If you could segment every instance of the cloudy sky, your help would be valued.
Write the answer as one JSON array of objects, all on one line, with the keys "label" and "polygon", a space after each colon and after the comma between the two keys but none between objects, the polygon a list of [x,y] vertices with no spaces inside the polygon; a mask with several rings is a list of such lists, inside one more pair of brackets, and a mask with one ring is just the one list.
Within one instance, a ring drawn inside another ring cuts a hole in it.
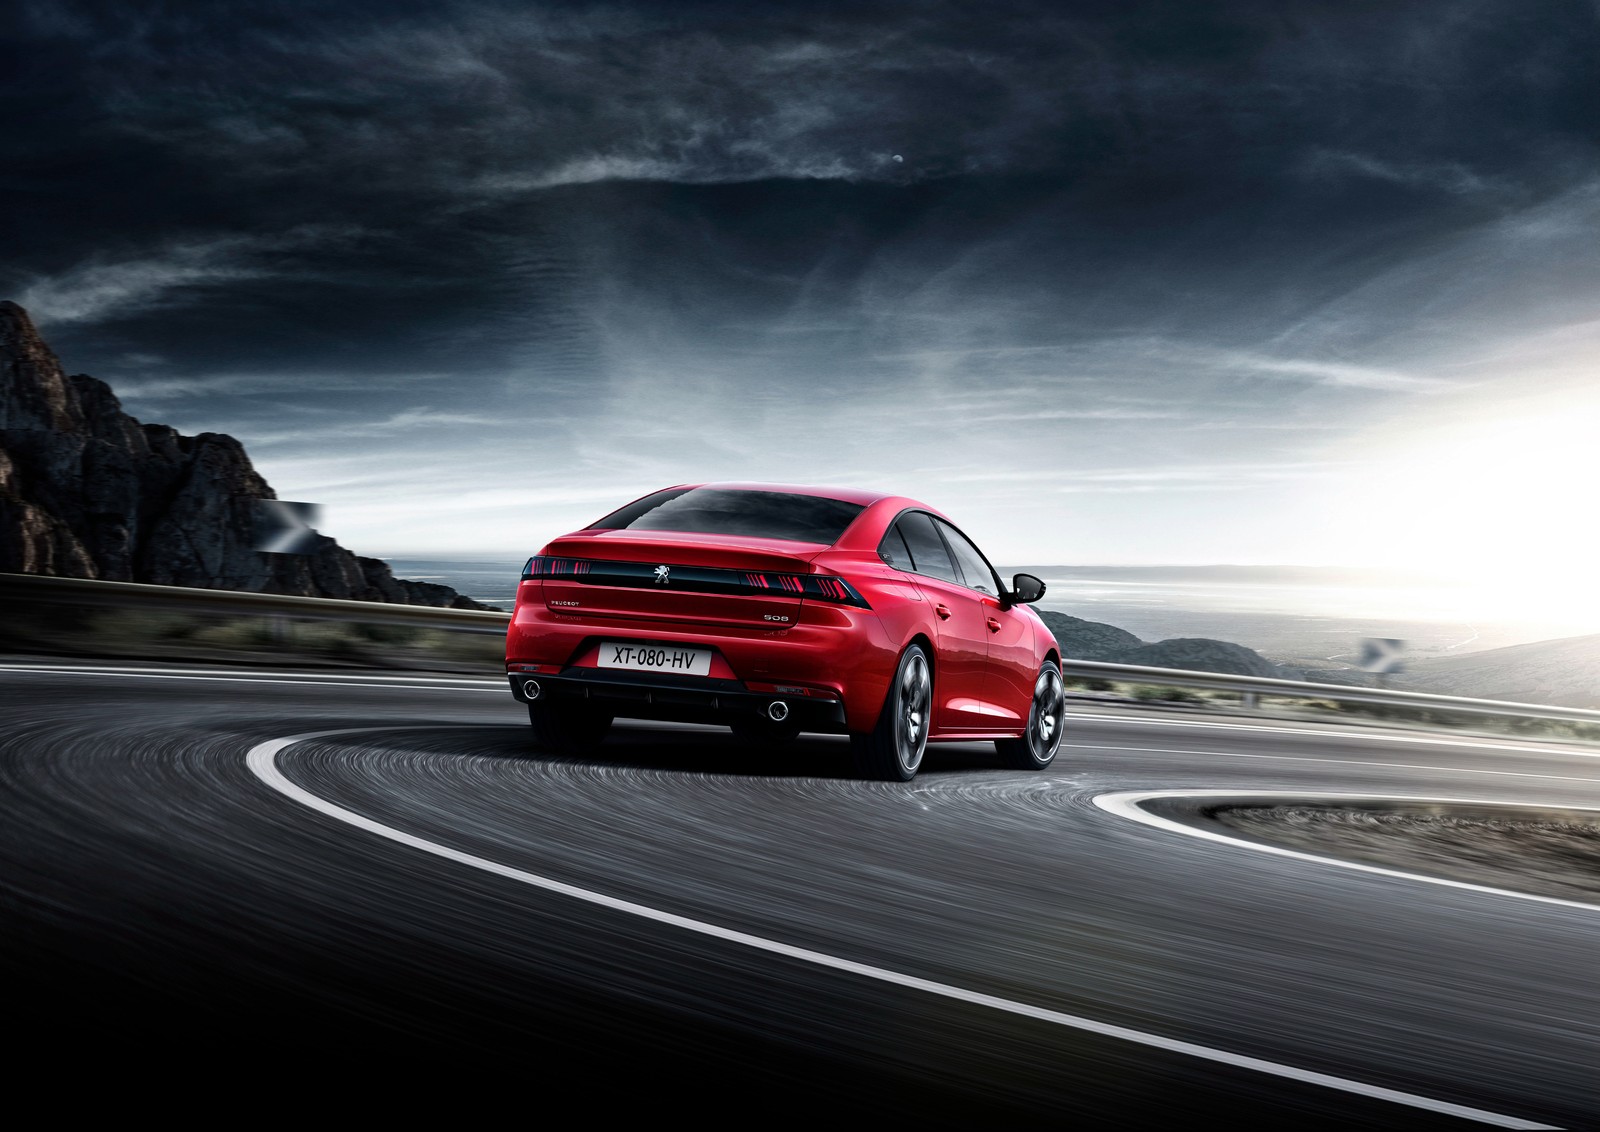
[{"label": "cloudy sky", "polygon": [[88,3],[24,0],[6,8],[1,294],[27,306],[70,369],[106,378],[140,419],[238,435],[282,497],[323,503],[326,531],[364,554],[523,552],[638,495],[673,482],[737,478],[896,489],[942,507],[1005,563],[1350,563],[1455,568],[1513,580],[1536,570],[1591,589],[1600,348],[1600,7],[1584,2],[969,3]]}]

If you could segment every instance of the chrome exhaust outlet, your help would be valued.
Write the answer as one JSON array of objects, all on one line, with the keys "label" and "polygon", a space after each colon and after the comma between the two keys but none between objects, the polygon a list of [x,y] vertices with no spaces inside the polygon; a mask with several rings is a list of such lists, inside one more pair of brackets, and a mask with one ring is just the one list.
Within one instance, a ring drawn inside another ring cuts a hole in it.
[{"label": "chrome exhaust outlet", "polygon": [[781,722],[785,720],[790,712],[789,706],[785,702],[781,701],[774,701],[768,706],[767,711],[769,718],[776,722]]},{"label": "chrome exhaust outlet", "polygon": [[529,702],[538,699],[541,693],[541,688],[537,681],[530,679],[523,682],[522,689],[524,695]]}]

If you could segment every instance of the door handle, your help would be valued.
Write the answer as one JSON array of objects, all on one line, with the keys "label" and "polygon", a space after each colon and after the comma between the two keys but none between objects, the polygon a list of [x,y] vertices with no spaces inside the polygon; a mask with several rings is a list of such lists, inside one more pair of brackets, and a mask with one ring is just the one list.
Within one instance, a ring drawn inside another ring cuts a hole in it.
[{"label": "door handle", "polygon": [[951,611],[945,604],[935,604],[935,613],[942,619],[948,619],[951,615]]},{"label": "door handle", "polygon": [[989,617],[987,620],[988,629],[992,632],[999,632],[1003,627],[1000,621],[993,617]]}]

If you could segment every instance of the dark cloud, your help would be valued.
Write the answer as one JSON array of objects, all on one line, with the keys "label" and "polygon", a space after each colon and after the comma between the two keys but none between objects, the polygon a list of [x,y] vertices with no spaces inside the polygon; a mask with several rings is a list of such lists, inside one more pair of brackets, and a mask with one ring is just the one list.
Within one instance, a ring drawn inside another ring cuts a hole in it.
[{"label": "dark cloud", "polygon": [[[783,279],[849,272],[882,246],[912,274],[958,248],[1008,232],[1040,253],[1008,267],[1066,299],[1103,291],[1094,281],[1133,255],[1146,278],[1211,262],[1221,290],[1273,281],[1271,260],[1302,243],[1347,249],[1372,232],[1401,247],[1547,197],[1594,176],[1600,88],[1594,12],[1582,5],[1458,4],[1034,4],[730,5],[94,4],[31,0],[9,45],[7,284],[51,296],[44,318],[97,323],[225,294],[270,309],[273,276],[360,312],[363,295],[485,307],[487,338],[518,337],[534,323],[578,351],[594,264],[611,279],[673,270],[683,284],[730,289],[723,302],[785,301]],[[779,283],[751,285],[751,267]]]},{"label": "dark cloud", "polygon": [[223,4],[204,7],[36,4],[29,36],[18,47],[35,57],[35,106],[55,95],[104,141],[121,136],[223,179],[323,181],[319,195],[423,192],[470,200],[599,180],[722,182],[784,177],[894,181],[976,173],[1177,171],[1191,176],[1238,163],[1255,172],[1298,165],[1308,147],[1402,168],[1426,163],[1523,169],[1531,149],[1546,161],[1592,153],[1594,15],[1580,5],[1398,4],[885,5],[863,6],[631,6]]},{"label": "dark cloud", "polygon": [[[905,404],[958,405],[967,416],[1073,429],[1074,451],[1151,460],[1165,483],[1170,462],[1234,466],[1193,445],[1226,433],[1242,464],[1296,460],[1292,436],[1385,397],[1424,396],[1455,381],[1450,342],[1478,341],[1510,324],[1552,328],[1600,289],[1569,233],[1593,222],[1600,171],[1600,21],[1587,3],[949,3],[150,3],[26,2],[12,7],[0,58],[7,80],[0,292],[28,304],[70,363],[140,391],[135,405],[189,427],[232,427],[289,446],[309,407],[362,444],[392,445],[427,424],[470,430],[491,419],[575,422],[550,450],[605,462],[594,436],[618,429],[642,468],[657,468],[676,428],[737,463],[805,447],[783,413],[788,390],[886,422]],[[835,466],[873,469],[870,442],[838,423]]]}]

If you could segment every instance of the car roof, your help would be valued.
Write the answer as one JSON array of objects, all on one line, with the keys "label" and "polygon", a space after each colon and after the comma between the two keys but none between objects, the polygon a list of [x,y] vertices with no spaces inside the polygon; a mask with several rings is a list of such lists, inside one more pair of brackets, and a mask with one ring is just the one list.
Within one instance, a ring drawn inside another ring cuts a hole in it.
[{"label": "car roof", "polygon": [[881,500],[894,497],[894,493],[842,487],[759,482],[720,481],[694,484],[679,484],[665,490],[675,490],[679,488],[703,488],[725,490],[745,490],[808,495],[837,500],[864,506],[868,506]]}]

